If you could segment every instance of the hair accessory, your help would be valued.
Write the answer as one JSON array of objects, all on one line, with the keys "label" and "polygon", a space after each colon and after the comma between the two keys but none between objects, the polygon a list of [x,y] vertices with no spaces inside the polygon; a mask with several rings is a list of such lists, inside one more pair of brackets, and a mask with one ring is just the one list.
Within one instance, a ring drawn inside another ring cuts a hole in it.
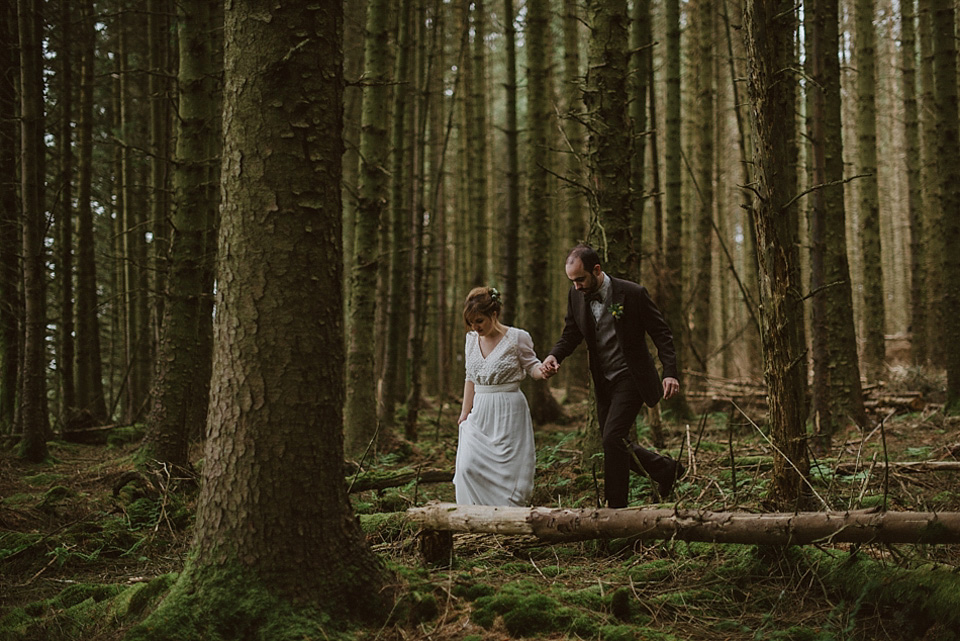
[{"label": "hair accessory", "polygon": [[494,287],[490,287],[490,295],[493,302],[497,303],[501,303],[500,296],[500,292]]}]

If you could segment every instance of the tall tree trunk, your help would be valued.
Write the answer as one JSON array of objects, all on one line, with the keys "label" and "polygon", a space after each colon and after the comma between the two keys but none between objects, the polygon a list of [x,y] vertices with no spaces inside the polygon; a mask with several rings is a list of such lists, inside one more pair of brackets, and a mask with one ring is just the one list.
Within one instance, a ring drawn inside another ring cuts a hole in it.
[{"label": "tall tree trunk", "polygon": [[922,365],[927,360],[925,286],[925,254],[923,208],[921,186],[921,167],[916,64],[917,53],[916,36],[916,0],[900,0],[901,34],[901,89],[903,100],[905,153],[904,157],[908,194],[907,204],[910,229],[910,326],[912,359],[915,364]]},{"label": "tall tree trunk", "polygon": [[697,139],[697,184],[698,202],[695,237],[696,253],[696,272],[691,290],[691,298],[693,306],[693,326],[688,353],[694,355],[702,372],[707,373],[712,319],[712,290],[714,217],[714,163],[715,136],[714,117],[715,106],[714,69],[714,3],[710,0],[699,0],[696,9],[696,31],[697,55],[696,67],[697,101],[696,121]]},{"label": "tall tree trunk", "polygon": [[385,0],[370,0],[368,4],[365,43],[365,75],[369,84],[364,90],[362,106],[362,121],[360,143],[360,177],[354,251],[351,276],[347,363],[347,394],[344,415],[345,445],[347,455],[359,457],[374,438],[377,431],[377,404],[374,360],[377,275],[381,259],[379,252],[379,231],[388,187],[385,169],[387,165],[388,82],[390,78],[389,35],[389,3]]},{"label": "tall tree trunk", "polygon": [[784,510],[798,510],[809,465],[806,452],[805,431],[806,406],[805,391],[807,373],[804,356],[805,344],[802,330],[803,306],[799,253],[797,195],[797,165],[798,149],[795,114],[797,82],[794,70],[798,64],[795,53],[796,7],[788,0],[746,0],[744,19],[750,70],[749,94],[754,107],[754,154],[758,197],[755,215],[761,269],[762,331],[769,404],[770,436],[776,448],[773,481],[768,496],[775,505]]},{"label": "tall tree trunk", "polygon": [[[583,187],[587,182],[586,171],[582,97],[584,76],[581,68],[580,45],[580,30],[581,26],[580,7],[578,0],[564,0],[563,9],[563,98],[564,112],[568,115],[561,123],[565,140],[566,177],[576,185],[565,190],[563,197],[566,207],[560,227],[563,232],[563,250],[587,239],[587,231],[590,214],[587,197]],[[581,346],[566,361],[567,365],[561,374],[568,389],[588,387],[589,379],[586,346]],[[596,452],[600,450],[599,431],[585,425],[586,435],[595,439]],[[637,167],[631,170],[639,173],[641,168]],[[563,278],[564,291],[568,285]]]},{"label": "tall tree trunk", "polygon": [[506,302],[501,319],[504,324],[511,326],[515,322],[518,301],[519,260],[520,198],[519,137],[517,118],[516,17],[513,0],[504,0],[505,51],[506,59],[505,99],[506,175],[506,198],[504,216],[502,263],[501,279],[503,291],[503,297]]},{"label": "tall tree trunk", "polygon": [[77,299],[76,303],[77,323],[77,409],[84,415],[83,420],[92,424],[104,424],[107,419],[106,398],[104,392],[101,353],[100,322],[98,311],[98,291],[93,212],[92,207],[93,133],[95,75],[96,16],[93,11],[93,0],[83,0],[80,28],[82,43],[82,57],[78,130],[79,159],[78,166],[77,233]]},{"label": "tall tree trunk", "polygon": [[631,183],[630,173],[624,171],[623,159],[632,157],[631,132],[628,126],[627,88],[628,66],[628,14],[625,0],[591,0],[585,4],[586,20],[592,30],[588,46],[588,69],[583,99],[589,124],[588,149],[589,182],[592,192],[594,222],[598,227],[595,238],[605,270],[612,275],[637,281],[639,270],[639,256],[634,240],[630,189]]},{"label": "tall tree trunk", "polygon": [[862,369],[868,381],[876,381],[885,375],[884,280],[882,266],[877,151],[876,40],[873,0],[855,0],[856,30],[854,58],[857,71],[857,94],[858,174],[863,176],[856,185],[859,198],[859,222],[863,267],[863,324],[864,352]]},{"label": "tall tree trunk", "polygon": [[647,117],[647,93],[652,55],[650,0],[634,0],[631,11],[630,30],[630,69],[628,86],[629,96],[629,114],[633,135],[632,141],[633,149],[631,156],[631,209],[632,229],[631,234],[638,257],[637,272],[631,276],[640,281],[643,252],[643,220],[646,201],[646,139],[648,134]]},{"label": "tall tree trunk", "polygon": [[939,194],[939,176],[937,172],[937,148],[939,137],[934,75],[933,32],[934,27],[930,0],[918,0],[920,56],[920,90],[921,94],[920,117],[922,151],[921,188],[923,199],[926,247],[925,279],[927,323],[927,354],[932,365],[942,367],[945,361],[942,310],[943,279],[942,274],[943,236],[941,232],[942,216]]},{"label": "tall tree trunk", "polygon": [[17,82],[19,76],[18,27],[16,0],[1,0],[0,6],[0,68],[0,114],[5,114],[0,120],[0,435],[13,433],[16,411],[18,374],[20,366],[19,331],[20,303],[19,275],[20,235],[19,207],[17,201],[17,151],[19,147],[17,122],[12,116],[18,113]]},{"label": "tall tree trunk", "polygon": [[[427,246],[426,227],[426,195],[425,186],[427,119],[427,86],[428,63],[425,0],[417,0],[414,9],[415,75],[413,85],[415,91],[411,119],[412,124],[413,156],[411,162],[413,177],[412,196],[412,237],[410,243],[410,261],[411,277],[408,285],[409,311],[409,328],[406,354],[408,387],[405,400],[406,410],[404,433],[407,440],[416,441],[418,434],[417,424],[421,402],[424,355],[423,347],[425,326],[426,288],[425,268],[430,252]],[[429,58],[433,61],[438,35],[434,33]]]},{"label": "tall tree trunk", "polygon": [[19,452],[23,458],[32,462],[41,462],[47,455],[46,438],[49,431],[49,421],[46,409],[46,306],[44,232],[46,219],[43,202],[44,177],[43,172],[43,98],[42,51],[37,25],[37,0],[18,0],[18,26],[20,43],[21,133],[21,197],[23,217],[23,287],[25,302],[25,328],[21,406],[23,434]]},{"label": "tall tree trunk", "polygon": [[866,421],[857,356],[852,304],[852,291],[846,248],[842,144],[838,17],[838,0],[815,0],[805,7],[807,50],[812,67],[811,95],[812,109],[809,115],[809,135],[813,152],[813,202],[810,225],[813,359],[814,363],[814,425],[823,443],[828,443],[839,426],[851,420],[863,426]]},{"label": "tall tree trunk", "polygon": [[[549,316],[545,312],[550,306],[550,280],[549,275],[550,241],[552,225],[548,203],[546,157],[549,153],[548,142],[552,111],[547,91],[548,57],[548,37],[550,13],[548,0],[528,0],[526,25],[527,73],[527,120],[528,124],[527,165],[527,216],[524,222],[529,243],[527,259],[527,285],[525,289],[525,303],[522,324],[530,334],[536,348],[541,349],[547,345]],[[559,407],[553,398],[545,381],[535,381],[530,387],[529,403],[534,421],[541,423],[553,420],[559,414]]]},{"label": "tall tree trunk", "polygon": [[75,369],[73,262],[73,134],[72,129],[73,115],[73,28],[68,3],[64,0],[60,2],[60,18],[61,42],[58,54],[60,90],[59,167],[59,181],[60,187],[57,223],[59,232],[58,243],[58,271],[60,286],[60,315],[57,365],[60,381],[62,415],[67,426],[72,423],[76,404],[75,383]]},{"label": "tall tree trunk", "polygon": [[466,99],[470,101],[472,120],[469,124],[469,150],[471,155],[472,167],[470,174],[470,182],[472,190],[470,198],[470,210],[472,214],[476,241],[474,248],[473,268],[479,271],[476,275],[478,285],[489,284],[492,274],[488,268],[491,258],[489,237],[488,192],[487,104],[487,78],[485,22],[486,14],[483,0],[473,0],[472,20],[473,30],[473,46],[471,70],[472,74],[471,93]]},{"label": "tall tree trunk", "polygon": [[[665,0],[664,7],[666,22],[665,78],[666,82],[664,147],[665,165],[664,193],[666,225],[663,249],[665,266],[664,283],[658,303],[663,311],[666,320],[672,329],[677,358],[680,368],[684,368],[690,354],[687,326],[683,304],[683,212],[682,189],[681,51],[680,0]],[[680,393],[664,404],[683,417],[689,415],[690,411],[683,386]]]},{"label": "tall tree trunk", "polygon": [[452,367],[450,352],[451,344],[447,292],[448,274],[447,211],[445,195],[446,171],[445,155],[448,137],[445,127],[446,99],[443,79],[446,66],[445,46],[446,10],[443,2],[436,2],[434,9],[434,33],[438,35],[435,50],[436,59],[430,70],[430,87],[428,91],[430,128],[430,165],[432,177],[430,208],[431,214],[430,228],[432,255],[436,261],[436,289],[434,295],[433,316],[437,333],[436,347],[437,361],[436,365],[437,393],[441,406],[448,393]]},{"label": "tall tree trunk", "polygon": [[169,84],[166,78],[169,68],[169,21],[166,16],[170,9],[168,0],[148,0],[147,28],[150,72],[148,76],[148,95],[150,114],[149,130],[151,155],[149,159],[149,177],[150,189],[148,197],[150,213],[150,227],[152,236],[150,261],[151,267],[151,291],[156,294],[152,297],[151,317],[157,336],[156,341],[159,345],[160,326],[164,315],[167,263],[167,257],[170,246],[170,201],[168,194],[170,151]]},{"label": "tall tree trunk", "polygon": [[[163,606],[138,632],[148,639],[169,638],[171,631],[156,622],[182,626],[183,616],[166,617],[168,612],[194,611],[191,618],[215,629],[222,618],[209,596],[227,593],[238,600],[266,592],[281,605],[304,606],[342,621],[383,619],[390,610],[384,571],[364,540],[352,512],[343,482],[342,410],[344,394],[342,334],[340,162],[342,151],[341,3],[254,8],[238,2],[227,8],[225,26],[225,86],[222,215],[215,357],[208,441],[192,562]],[[256,635],[262,622],[255,606],[246,620],[230,622]]]},{"label": "tall tree trunk", "polygon": [[407,126],[410,94],[412,35],[412,0],[401,0],[398,18],[397,56],[395,65],[393,103],[391,118],[392,128],[390,158],[390,226],[388,322],[386,329],[386,349],[379,415],[379,420],[385,435],[394,427],[396,402],[399,397],[406,353],[410,309],[409,290],[410,210],[407,195],[409,184],[405,179],[410,152]]},{"label": "tall tree trunk", "polygon": [[345,321],[349,319],[349,303],[351,299],[350,289],[356,227],[358,178],[359,178],[359,152],[361,121],[362,89],[358,85],[364,69],[364,31],[366,16],[366,0],[344,2],[344,69],[345,81],[344,104],[344,134],[345,150],[342,163],[343,167],[343,194],[344,210],[343,221],[344,277]]},{"label": "tall tree trunk", "polygon": [[141,454],[152,466],[154,461],[180,468],[189,467],[188,448],[190,435],[201,432],[207,413],[210,367],[205,362],[211,351],[204,343],[209,337],[205,329],[210,311],[204,301],[212,296],[205,272],[206,239],[214,225],[218,186],[210,166],[218,160],[216,139],[220,114],[214,83],[218,73],[211,44],[211,34],[215,32],[210,0],[194,0],[180,5],[178,20],[179,61],[178,86],[180,90],[176,160],[173,182],[178,205],[172,219],[173,234],[160,343],[157,350],[155,383],[147,434]]},{"label": "tall tree trunk", "polygon": [[944,349],[947,377],[947,395],[945,410],[950,413],[960,412],[960,286],[960,254],[956,251],[960,243],[960,158],[956,155],[960,145],[960,108],[958,104],[957,50],[955,13],[954,4],[949,0],[932,0],[934,67],[938,121],[937,172],[940,178],[940,201],[943,225],[940,231],[945,249],[942,255],[943,282],[950,284],[943,290],[942,315],[944,322]]}]

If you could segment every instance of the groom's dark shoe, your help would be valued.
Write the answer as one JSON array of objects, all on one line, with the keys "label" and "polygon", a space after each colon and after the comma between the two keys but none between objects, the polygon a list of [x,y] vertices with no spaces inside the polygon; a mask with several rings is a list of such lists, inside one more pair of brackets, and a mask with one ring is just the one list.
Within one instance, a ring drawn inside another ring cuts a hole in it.
[{"label": "groom's dark shoe", "polygon": [[669,476],[658,482],[657,490],[662,500],[668,498],[672,492],[676,481],[684,476],[686,472],[685,466],[676,460],[673,471]]}]

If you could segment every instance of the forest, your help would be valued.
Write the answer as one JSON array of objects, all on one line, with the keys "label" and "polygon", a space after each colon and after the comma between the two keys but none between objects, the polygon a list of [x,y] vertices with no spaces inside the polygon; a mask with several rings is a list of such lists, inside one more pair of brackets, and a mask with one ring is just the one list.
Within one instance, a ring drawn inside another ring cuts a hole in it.
[{"label": "forest", "polygon": [[[946,0],[239,0],[0,0],[0,641],[236,639],[491,640],[522,638],[621,640],[960,640],[960,215],[960,90],[957,4]],[[541,360],[561,336],[568,308],[567,253],[580,242],[597,248],[604,273],[644,285],[671,328],[681,392],[640,413],[637,440],[686,466],[668,496],[642,474],[630,479],[628,510],[603,507],[604,458],[587,349],[577,348],[553,379],[523,381],[536,441],[534,494],[524,509],[455,505],[453,480],[465,375],[463,300],[477,285],[497,288],[504,325],[526,329]]]}]

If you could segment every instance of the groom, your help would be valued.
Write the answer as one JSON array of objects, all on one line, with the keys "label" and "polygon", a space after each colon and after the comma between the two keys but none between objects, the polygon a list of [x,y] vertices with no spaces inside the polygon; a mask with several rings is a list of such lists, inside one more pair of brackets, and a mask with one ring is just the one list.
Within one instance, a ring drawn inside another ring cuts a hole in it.
[{"label": "groom", "polygon": [[[672,491],[675,481],[685,473],[685,467],[678,462],[645,449],[634,443],[635,420],[644,403],[652,407],[662,398],[669,399],[679,391],[676,357],[671,330],[644,287],[632,282],[611,277],[603,272],[597,252],[587,245],[578,245],[571,250],[566,261],[566,273],[573,285],[568,295],[568,308],[562,335],[543,363],[544,372],[550,377],[559,370],[560,363],[585,339],[588,347],[590,368],[594,383],[604,452],[605,497],[609,508],[627,507],[630,470],[647,474],[657,485],[660,496],[666,498]],[[645,341],[645,334],[649,335],[656,347],[663,370],[662,383]]]}]

